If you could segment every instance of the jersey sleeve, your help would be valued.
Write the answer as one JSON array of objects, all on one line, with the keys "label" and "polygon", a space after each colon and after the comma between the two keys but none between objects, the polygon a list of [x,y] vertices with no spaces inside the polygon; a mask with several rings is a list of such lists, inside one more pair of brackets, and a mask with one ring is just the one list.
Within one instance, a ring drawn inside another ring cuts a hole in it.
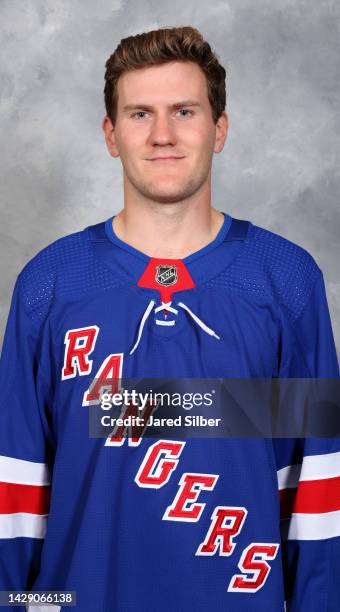
[{"label": "jersey sleeve", "polygon": [[[340,438],[311,438],[273,440],[278,470],[278,482],[281,507],[282,545],[287,605],[287,612],[336,612],[340,608]],[[291,339],[283,346],[280,376],[296,378],[339,378],[339,368],[323,278],[320,272],[304,309],[292,326]],[[288,329],[285,337],[289,337]]]},{"label": "jersey sleeve", "polygon": [[337,356],[328,306],[324,280],[320,270],[316,280],[313,286],[307,302],[299,317],[292,322],[283,322],[283,339],[279,377],[302,378],[307,377],[318,378],[339,377],[339,369]]},{"label": "jersey sleeve", "polygon": [[46,340],[46,328],[40,318],[29,316],[22,293],[20,274],[14,288],[4,339],[0,363],[0,387],[1,391],[0,408],[0,590],[29,590],[39,570],[40,559],[49,509],[50,493],[50,469],[53,453],[53,441],[50,430],[47,409],[51,399],[51,385],[43,366],[42,357]]}]

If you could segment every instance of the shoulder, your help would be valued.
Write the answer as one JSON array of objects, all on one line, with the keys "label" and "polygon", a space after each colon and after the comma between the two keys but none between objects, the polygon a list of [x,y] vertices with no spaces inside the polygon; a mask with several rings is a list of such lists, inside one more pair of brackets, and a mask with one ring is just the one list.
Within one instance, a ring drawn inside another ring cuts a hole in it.
[{"label": "shoulder", "polygon": [[250,223],[247,239],[241,260],[242,264],[249,273],[257,278],[267,292],[271,293],[293,321],[299,317],[308,301],[316,282],[322,275],[321,271],[314,258],[306,249],[276,233]]},{"label": "shoulder", "polygon": [[61,237],[60,237],[40,250],[28,261],[20,272],[20,276],[24,278],[41,273],[54,270],[64,263],[68,264],[76,260],[78,256],[83,254],[87,244],[87,228]]},{"label": "shoulder", "polygon": [[265,266],[266,270],[270,273],[285,276],[290,276],[298,274],[302,281],[302,275],[312,275],[320,271],[318,266],[312,255],[305,249],[297,244],[278,234],[271,231],[255,225],[251,225],[251,230],[249,238],[249,246],[250,250],[259,263]]},{"label": "shoulder", "polygon": [[42,249],[24,266],[18,277],[18,281],[22,300],[25,308],[31,318],[43,318],[47,315],[52,302],[57,297],[62,297],[71,293],[79,295],[97,286],[98,280],[109,273],[93,255],[89,233],[90,226],[59,238]]}]

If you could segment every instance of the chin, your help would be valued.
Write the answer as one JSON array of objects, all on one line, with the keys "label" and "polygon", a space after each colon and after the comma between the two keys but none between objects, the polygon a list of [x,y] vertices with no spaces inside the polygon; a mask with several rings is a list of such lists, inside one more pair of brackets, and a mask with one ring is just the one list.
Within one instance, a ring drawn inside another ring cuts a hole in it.
[{"label": "chin", "polygon": [[168,188],[160,189],[158,185],[158,188],[152,189],[147,189],[144,195],[152,200],[167,203],[171,203],[175,202],[180,201],[190,196],[195,191],[191,188],[180,189]]},{"label": "chin", "polygon": [[170,204],[175,203],[181,201],[187,197],[187,195],[182,193],[166,193],[168,194],[162,193],[148,193],[150,194],[145,194],[149,199],[154,201],[157,202],[165,204]]},{"label": "chin", "polygon": [[166,203],[174,203],[185,199],[193,195],[199,186],[199,185],[191,183],[175,187],[172,182],[171,187],[169,184],[165,185],[161,188],[160,184],[149,184],[142,192],[144,196],[154,201]]}]

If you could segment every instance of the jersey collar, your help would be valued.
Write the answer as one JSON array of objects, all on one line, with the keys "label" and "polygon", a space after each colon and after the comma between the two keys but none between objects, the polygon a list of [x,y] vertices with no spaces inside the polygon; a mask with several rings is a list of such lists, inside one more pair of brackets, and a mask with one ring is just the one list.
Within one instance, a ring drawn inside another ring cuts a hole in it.
[{"label": "jersey collar", "polygon": [[[214,277],[228,267],[237,256],[251,238],[252,223],[236,219],[223,212],[225,218],[223,224],[214,240],[201,249],[181,260],[188,270],[194,281],[195,287],[193,291],[199,290],[201,285]],[[112,224],[113,216],[107,220],[87,228],[88,234],[94,254],[113,270],[116,276],[125,284],[137,288],[137,283],[152,258],[118,238],[113,229]],[[154,289],[138,289],[153,298],[158,294]]]},{"label": "jersey collar", "polygon": [[[204,247],[186,257],[180,260],[186,265],[205,255],[218,246],[225,238],[230,228],[232,221],[231,216],[223,212],[224,218],[223,224],[214,240],[209,243]],[[121,248],[124,249],[136,257],[143,260],[146,264],[150,261],[151,257],[123,241],[118,237],[113,228],[113,220],[115,216],[112,216],[107,219],[105,223],[105,232],[109,240]],[[169,260],[172,258],[167,258],[165,259]]]}]

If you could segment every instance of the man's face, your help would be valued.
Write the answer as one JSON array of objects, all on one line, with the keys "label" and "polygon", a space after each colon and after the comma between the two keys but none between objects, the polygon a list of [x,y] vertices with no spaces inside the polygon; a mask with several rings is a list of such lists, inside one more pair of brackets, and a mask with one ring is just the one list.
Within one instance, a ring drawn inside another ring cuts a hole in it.
[{"label": "man's face", "polygon": [[168,203],[179,201],[189,197],[201,188],[203,184],[210,180],[211,165],[213,153],[222,150],[227,132],[227,115],[223,113],[216,127],[213,121],[212,111],[208,97],[206,77],[199,66],[192,62],[176,62],[125,72],[118,81],[118,95],[117,118],[114,130],[110,120],[106,117],[103,124],[107,145],[112,156],[121,158],[126,181],[138,192],[145,197],[154,201]]}]

